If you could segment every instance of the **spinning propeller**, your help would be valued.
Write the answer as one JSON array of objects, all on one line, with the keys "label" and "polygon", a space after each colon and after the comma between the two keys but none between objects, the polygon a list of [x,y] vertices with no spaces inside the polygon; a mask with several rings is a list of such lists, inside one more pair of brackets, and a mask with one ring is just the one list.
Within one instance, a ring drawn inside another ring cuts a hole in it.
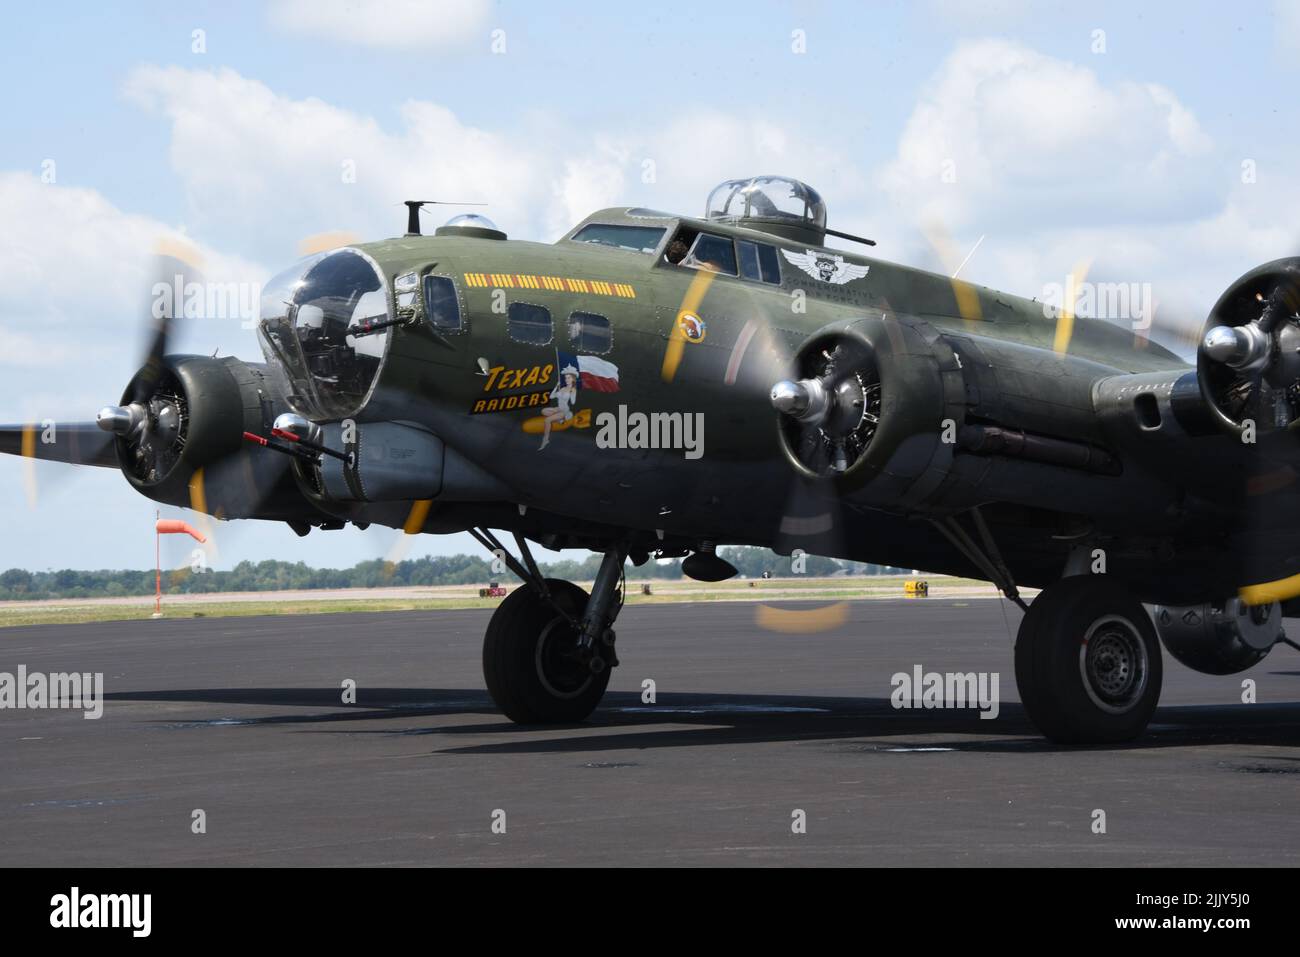
[{"label": "spinning propeller", "polygon": [[[0,450],[25,457],[30,504],[35,504],[36,475],[34,461],[53,461],[67,464],[114,468],[120,465],[114,438],[122,435],[128,453],[126,466],[143,479],[161,473],[173,464],[184,437],[186,410],[178,399],[163,362],[171,324],[170,306],[162,300],[148,310],[148,342],[143,364],[129,387],[125,405],[105,407],[93,423],[48,423],[0,427]],[[171,288],[176,276],[192,270],[185,253],[176,244],[160,244],[152,266],[150,289],[159,282]]]}]

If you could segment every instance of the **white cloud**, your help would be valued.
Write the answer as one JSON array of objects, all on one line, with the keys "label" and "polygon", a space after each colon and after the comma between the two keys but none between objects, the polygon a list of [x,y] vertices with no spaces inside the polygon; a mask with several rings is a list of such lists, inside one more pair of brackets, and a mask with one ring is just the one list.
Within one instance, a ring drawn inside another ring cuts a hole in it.
[{"label": "white cloud", "polygon": [[275,0],[268,12],[271,22],[284,31],[328,39],[336,42],[381,48],[442,49],[481,40],[487,44],[486,26],[493,4],[488,0]]},{"label": "white cloud", "polygon": [[[229,69],[210,71],[148,66],[135,70],[127,82],[127,95],[171,120],[170,162],[183,183],[196,228],[242,242],[261,259],[287,261],[301,236],[341,228],[369,239],[400,234],[406,219],[402,199],[419,198],[489,203],[484,212],[513,237],[553,241],[595,209],[624,202],[699,214],[709,189],[723,179],[763,172],[788,172],[845,195],[862,193],[862,181],[840,155],[817,144],[818,140],[765,119],[691,108],[664,126],[631,126],[592,132],[568,129],[559,116],[533,114],[508,133],[468,126],[443,104],[409,99],[400,107],[401,129],[384,129],[374,118],[312,98],[293,100]],[[344,172],[355,170],[355,182],[344,182]]]},{"label": "white cloud", "polygon": [[289,260],[300,237],[341,228],[371,238],[401,234],[406,220],[400,201],[413,198],[490,203],[487,214],[502,223],[534,228],[534,212],[528,207],[547,194],[535,139],[522,134],[514,139],[464,125],[445,106],[409,100],[401,106],[402,130],[387,132],[373,118],[312,98],[296,100],[275,94],[268,86],[227,69],[210,71],[148,66],[132,72],[125,91],[137,102],[166,116],[172,123],[170,158],[200,229],[214,229],[256,245],[263,257]]},{"label": "white cloud", "polygon": [[630,158],[626,148],[606,141],[590,153],[564,160],[562,172],[552,191],[555,202],[548,231],[555,233],[562,232],[594,211],[614,204],[627,195],[626,172]]},{"label": "white cloud", "polygon": [[63,324],[74,318],[87,322],[87,294],[111,306],[127,302],[132,293],[138,293],[146,275],[149,251],[162,236],[175,232],[145,217],[123,213],[94,190],[45,184],[29,173],[0,173],[0,220],[16,226],[0,232],[0,302],[10,319],[19,308],[23,319],[40,327]]},{"label": "white cloud", "polygon": [[[26,172],[0,172],[0,221],[12,225],[0,233],[0,311],[6,332],[0,367],[8,367],[5,400],[13,416],[12,402],[21,401],[23,414],[61,416],[75,411],[84,420],[100,405],[116,399],[139,362],[150,301],[154,250],[163,239],[192,248],[203,265],[203,277],[215,282],[262,282],[264,268],[190,240],[178,228],[118,209],[96,190],[43,183]],[[178,342],[231,350],[251,344],[250,336],[233,320],[196,322]]]},{"label": "white cloud", "polygon": [[[877,215],[888,209],[881,253],[894,260],[938,269],[951,268],[923,236],[937,225],[952,236],[950,257],[959,260],[981,235],[986,237],[962,274],[966,278],[1024,296],[1041,296],[1046,284],[1062,284],[1075,264],[1090,262],[1089,278],[1098,282],[1150,283],[1158,303],[1157,322],[1198,329],[1210,306],[1236,277],[1259,263],[1300,252],[1300,184],[1283,163],[1261,159],[1257,182],[1243,183],[1239,161],[1219,152],[1193,112],[1169,89],[1149,82],[1103,82],[1093,71],[999,39],[960,43],[933,74],[900,134],[897,155],[874,175],[881,192]],[[944,162],[955,162],[956,183],[943,183]]]},{"label": "white cloud", "polygon": [[867,178],[843,152],[812,131],[764,117],[697,107],[685,109],[667,124],[603,131],[589,148],[578,142],[576,158],[565,161],[564,172],[556,191],[564,200],[555,211],[565,228],[601,206],[642,205],[693,216],[702,215],[708,192],[723,180],[763,174],[787,175],[813,184],[829,201],[831,222],[850,230],[849,220],[873,200]]},{"label": "white cloud", "polygon": [[1011,227],[1055,218],[1064,222],[1109,224],[1169,220],[1214,212],[1217,194],[1212,181],[1223,172],[1216,163],[1210,138],[1172,92],[1158,85],[1128,81],[1106,84],[1091,70],[1000,39],[962,42],[931,78],[902,133],[896,158],[882,171],[880,182],[906,212],[920,221],[938,219],[957,229],[983,218]]}]

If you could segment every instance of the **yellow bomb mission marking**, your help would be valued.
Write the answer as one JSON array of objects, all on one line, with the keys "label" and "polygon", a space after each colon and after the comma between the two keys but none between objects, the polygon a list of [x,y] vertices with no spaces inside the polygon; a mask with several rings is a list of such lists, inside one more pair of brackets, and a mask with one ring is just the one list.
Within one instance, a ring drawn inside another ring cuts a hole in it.
[{"label": "yellow bomb mission marking", "polygon": [[464,276],[466,286],[480,288],[510,288],[533,289],[590,294],[635,299],[637,294],[631,284],[575,278],[520,274],[466,272]]}]

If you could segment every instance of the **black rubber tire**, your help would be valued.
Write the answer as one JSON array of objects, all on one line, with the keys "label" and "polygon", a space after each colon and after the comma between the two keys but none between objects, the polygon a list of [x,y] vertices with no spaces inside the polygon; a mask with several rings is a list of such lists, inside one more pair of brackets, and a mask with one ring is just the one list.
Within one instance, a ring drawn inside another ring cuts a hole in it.
[{"label": "black rubber tire", "polygon": [[[529,585],[521,585],[502,601],[489,622],[483,645],[483,670],[488,692],[499,709],[513,722],[526,724],[577,723],[589,716],[602,699],[610,678],[609,651],[598,641],[597,652],[606,660],[606,667],[598,674],[582,671],[576,663],[569,669],[561,657],[557,662],[555,653],[576,640],[575,633],[562,616]],[[546,579],[553,599],[575,619],[580,618],[589,597],[584,590],[569,581]],[[539,642],[547,642],[539,654]]]},{"label": "black rubber tire", "polygon": [[[1015,649],[1015,675],[1023,706],[1034,725],[1051,741],[1070,745],[1109,744],[1132,740],[1143,733],[1158,703],[1162,680],[1161,648],[1148,613],[1123,585],[1103,575],[1085,575],[1062,579],[1042,592],[1031,605],[1020,626]],[[1090,689],[1083,662],[1087,637],[1095,629],[1109,628],[1145,648],[1145,662],[1134,656],[1127,670],[1146,673],[1140,686],[1137,677],[1127,695],[1110,701],[1099,688]]]}]

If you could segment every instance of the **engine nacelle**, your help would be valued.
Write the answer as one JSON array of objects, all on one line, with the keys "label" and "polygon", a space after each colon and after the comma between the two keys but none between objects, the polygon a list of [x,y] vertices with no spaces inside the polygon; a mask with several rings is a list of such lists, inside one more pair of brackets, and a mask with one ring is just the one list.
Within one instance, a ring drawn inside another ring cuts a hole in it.
[{"label": "engine nacelle", "polygon": [[1265,263],[1237,279],[1216,302],[1204,325],[1197,361],[1197,372],[1202,394],[1221,428],[1240,432],[1248,422],[1265,431],[1290,427],[1300,419],[1300,323],[1294,317],[1300,305],[1300,256]]},{"label": "engine nacelle", "polygon": [[161,503],[194,508],[222,518],[253,518],[310,521],[328,518],[302,496],[291,472],[289,458],[245,443],[244,432],[267,435],[276,416],[289,408],[281,389],[264,366],[248,364],[232,357],[167,356],[147,400],[132,403],[141,370],[124,391],[123,407],[115,411],[124,419],[116,440],[118,462],[127,480],[143,495]]},{"label": "engine nacelle", "polygon": [[874,317],[828,326],[810,337],[795,354],[795,378],[775,384],[770,399],[777,410],[780,444],[789,462],[806,478],[831,478],[847,494],[868,485],[884,500],[895,502],[926,475],[942,474],[933,467],[936,456],[951,459],[951,450],[940,443],[943,420],[962,421],[965,395],[960,364],[938,333],[927,324],[915,319]]},{"label": "engine nacelle", "polygon": [[1153,621],[1166,650],[1181,663],[1200,673],[1218,675],[1234,674],[1248,669],[1263,659],[1283,634],[1281,609],[1277,603],[1250,606],[1235,597],[1219,603],[1209,603],[1193,606],[1154,606],[1151,611]]}]

